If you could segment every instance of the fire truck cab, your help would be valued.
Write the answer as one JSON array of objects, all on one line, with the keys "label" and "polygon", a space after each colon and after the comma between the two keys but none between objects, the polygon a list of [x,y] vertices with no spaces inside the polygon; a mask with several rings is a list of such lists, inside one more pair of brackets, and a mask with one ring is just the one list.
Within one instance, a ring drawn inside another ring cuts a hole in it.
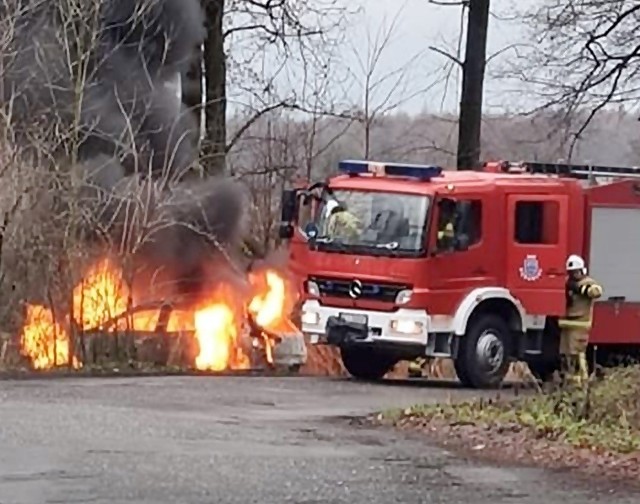
[{"label": "fire truck cab", "polygon": [[[346,161],[339,163],[341,174],[306,189],[294,189],[284,192],[280,237],[289,240],[291,270],[298,275],[304,288],[301,325],[311,344],[330,344],[339,348],[344,366],[354,378],[381,379],[397,362],[422,356],[452,358],[461,383],[476,388],[496,387],[503,381],[512,360],[525,360],[536,374],[546,375],[558,366],[558,318],[566,312],[565,261],[573,252],[598,263],[599,272],[592,272],[605,288],[601,314],[596,313],[594,333],[601,334],[597,319],[611,321],[611,310],[620,310],[620,304],[639,300],[607,295],[608,288],[622,281],[605,258],[616,245],[602,241],[617,223],[597,214],[598,206],[634,209],[633,215],[621,219],[635,218],[636,227],[626,232],[636,234],[640,220],[640,188],[631,178],[637,173],[635,169],[601,168],[596,173],[589,167],[532,163],[487,162],[481,171],[444,171],[440,167],[361,161]],[[594,175],[615,177],[614,182],[603,185],[595,182]],[[300,217],[304,207],[312,209],[306,222]],[[638,285],[634,291],[640,291],[640,267],[635,266]],[[631,256],[619,254],[623,269]],[[639,305],[632,303],[635,316],[640,316]],[[629,318],[629,303],[623,309]]]}]

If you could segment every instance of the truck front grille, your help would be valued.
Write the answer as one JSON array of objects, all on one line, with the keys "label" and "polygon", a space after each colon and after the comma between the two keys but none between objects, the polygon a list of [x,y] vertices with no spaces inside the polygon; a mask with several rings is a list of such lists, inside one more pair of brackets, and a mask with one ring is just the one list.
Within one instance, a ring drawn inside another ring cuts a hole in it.
[{"label": "truck front grille", "polygon": [[[410,289],[410,285],[402,284],[388,283],[361,281],[362,285],[362,293],[357,299],[375,300],[385,302],[394,302],[399,292],[403,290]],[[315,282],[318,286],[321,297],[327,296],[334,297],[350,297],[349,292],[353,280],[340,279],[325,277],[309,277],[309,280]]]}]

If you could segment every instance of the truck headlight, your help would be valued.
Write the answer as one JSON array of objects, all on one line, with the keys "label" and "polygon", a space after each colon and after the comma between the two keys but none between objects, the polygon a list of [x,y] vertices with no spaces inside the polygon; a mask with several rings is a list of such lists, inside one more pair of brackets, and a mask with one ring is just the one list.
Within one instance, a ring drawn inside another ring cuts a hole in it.
[{"label": "truck headlight", "polygon": [[317,283],[313,281],[307,281],[306,284],[306,289],[308,294],[315,297],[319,297],[320,293],[319,287]]},{"label": "truck headlight", "polygon": [[304,311],[301,316],[301,321],[303,325],[316,325],[319,323],[320,317],[318,313],[316,312],[308,311]]},{"label": "truck headlight", "polygon": [[419,334],[423,332],[424,324],[421,322],[411,320],[403,319],[397,320],[392,320],[390,324],[391,330],[397,333],[406,334]]},{"label": "truck headlight", "polygon": [[405,290],[401,290],[397,295],[395,299],[395,303],[399,305],[402,305],[407,303],[411,300],[412,294],[412,290],[407,289]]}]

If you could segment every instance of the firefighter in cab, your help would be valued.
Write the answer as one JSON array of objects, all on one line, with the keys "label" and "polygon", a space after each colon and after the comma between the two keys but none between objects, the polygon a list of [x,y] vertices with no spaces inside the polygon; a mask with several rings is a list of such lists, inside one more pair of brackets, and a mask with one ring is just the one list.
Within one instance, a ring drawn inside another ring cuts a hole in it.
[{"label": "firefighter in cab", "polygon": [[437,240],[437,248],[440,250],[445,250],[453,248],[455,237],[455,230],[456,204],[454,200],[444,198],[439,203],[439,218]]},{"label": "firefighter in cab", "polygon": [[566,288],[567,309],[565,317],[559,320],[559,324],[561,332],[560,341],[560,354],[562,362],[562,375],[564,380],[580,385],[588,380],[589,375],[586,354],[592,321],[593,307],[594,301],[602,296],[604,290],[597,282],[588,276],[584,259],[577,255],[570,255],[566,262],[567,279]]},{"label": "firefighter in cab", "polygon": [[356,240],[360,235],[362,226],[360,220],[352,213],[347,210],[345,205],[333,199],[327,202],[326,207],[327,216],[326,235],[334,239],[338,239],[346,242]]}]

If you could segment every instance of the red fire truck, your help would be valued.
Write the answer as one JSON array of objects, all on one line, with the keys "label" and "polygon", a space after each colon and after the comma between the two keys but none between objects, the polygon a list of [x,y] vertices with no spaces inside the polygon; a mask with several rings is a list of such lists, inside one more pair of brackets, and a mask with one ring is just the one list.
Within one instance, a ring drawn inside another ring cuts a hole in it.
[{"label": "red fire truck", "polygon": [[[559,334],[557,320],[565,312],[565,262],[570,253],[584,256],[591,275],[604,286],[604,297],[595,305],[591,344],[592,361],[605,364],[612,355],[636,355],[640,346],[640,168],[603,167],[533,163],[489,162],[479,171],[444,171],[440,167],[363,161],[346,161],[339,163],[341,174],[305,189],[298,188],[284,191],[280,237],[289,240],[291,267],[305,285],[301,319],[302,329],[312,344],[330,344],[339,348],[344,366],[353,377],[370,380],[382,378],[397,362],[422,356],[452,358],[461,383],[476,388],[496,387],[503,381],[511,360],[526,360],[533,372],[544,378],[558,367]],[[307,223],[301,216],[305,209],[311,209]],[[449,234],[440,232],[449,225]]]}]

